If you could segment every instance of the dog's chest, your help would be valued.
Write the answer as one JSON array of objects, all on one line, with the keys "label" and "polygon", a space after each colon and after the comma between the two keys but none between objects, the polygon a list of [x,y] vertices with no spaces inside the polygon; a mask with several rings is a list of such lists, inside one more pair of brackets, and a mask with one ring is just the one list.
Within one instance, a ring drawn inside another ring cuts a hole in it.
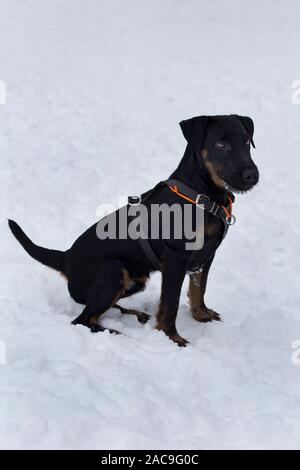
[{"label": "dog's chest", "polygon": [[214,218],[214,219],[207,221],[204,226],[204,235],[202,227],[202,233],[199,233],[199,238],[202,234],[203,240],[203,245],[201,249],[192,252],[189,259],[188,264],[188,270],[196,270],[202,267],[208,259],[212,257],[217,249],[221,243],[223,239],[224,233],[224,226],[223,222]]}]

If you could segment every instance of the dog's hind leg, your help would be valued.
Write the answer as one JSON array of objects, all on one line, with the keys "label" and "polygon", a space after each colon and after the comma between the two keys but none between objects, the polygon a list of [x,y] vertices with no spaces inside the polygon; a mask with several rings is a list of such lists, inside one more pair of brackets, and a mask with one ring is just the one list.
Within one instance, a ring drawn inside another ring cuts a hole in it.
[{"label": "dog's hind leg", "polygon": [[117,304],[116,304],[112,307],[119,309],[123,315],[124,314],[135,315],[140,323],[144,324],[150,319],[150,315],[149,315],[146,313],[132,309],[128,309],[121,306]]},{"label": "dog's hind leg", "polygon": [[[131,296],[144,290],[148,278],[146,275],[144,278],[134,280],[131,284],[130,282],[127,288],[123,293],[121,297],[121,298],[125,298]],[[144,324],[150,319],[150,315],[146,313],[132,309],[128,309],[116,304],[113,307],[119,309],[122,314],[124,314],[135,315],[140,323]]]},{"label": "dog's hind leg", "polygon": [[[98,323],[99,318],[110,308],[115,305],[117,301],[122,295],[127,286],[128,275],[126,271],[118,266],[112,266],[104,271],[94,283],[91,287],[88,293],[87,303],[82,313],[71,323],[75,325],[80,324],[86,326],[93,332],[103,331],[107,329]],[[108,329],[112,333],[119,333],[119,331]]]},{"label": "dog's hind leg", "polygon": [[142,278],[133,280],[132,282],[131,280],[128,286],[122,295],[122,298],[130,297],[131,296],[144,290],[145,290],[146,284],[149,278],[146,276],[145,276]]}]

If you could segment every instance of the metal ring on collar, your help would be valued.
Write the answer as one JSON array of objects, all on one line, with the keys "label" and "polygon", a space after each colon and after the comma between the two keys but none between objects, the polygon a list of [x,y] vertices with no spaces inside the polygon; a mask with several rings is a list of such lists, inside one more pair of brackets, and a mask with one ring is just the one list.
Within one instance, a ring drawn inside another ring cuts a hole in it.
[{"label": "metal ring on collar", "polygon": [[232,214],[232,215],[226,217],[226,221],[227,225],[234,225],[236,221],[236,217]]}]

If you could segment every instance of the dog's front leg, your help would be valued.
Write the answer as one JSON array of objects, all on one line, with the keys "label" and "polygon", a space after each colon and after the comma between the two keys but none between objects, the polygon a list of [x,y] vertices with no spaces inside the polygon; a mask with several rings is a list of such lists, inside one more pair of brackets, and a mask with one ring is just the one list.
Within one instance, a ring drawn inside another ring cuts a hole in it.
[{"label": "dog's front leg", "polygon": [[205,294],[208,275],[214,256],[208,260],[204,266],[202,272],[192,275],[190,279],[188,295],[189,296],[190,306],[192,313],[193,317],[196,321],[203,322],[209,322],[215,320],[220,321],[221,319],[219,314],[213,310],[206,307],[204,300],[204,294]]},{"label": "dog's front leg", "polygon": [[186,272],[186,261],[175,253],[168,253],[164,258],[162,264],[162,288],[159,309],[157,315],[157,324],[156,328],[165,332],[166,335],[180,346],[184,346],[189,342],[178,334],[176,327],[176,319],[180,296],[182,285]]}]

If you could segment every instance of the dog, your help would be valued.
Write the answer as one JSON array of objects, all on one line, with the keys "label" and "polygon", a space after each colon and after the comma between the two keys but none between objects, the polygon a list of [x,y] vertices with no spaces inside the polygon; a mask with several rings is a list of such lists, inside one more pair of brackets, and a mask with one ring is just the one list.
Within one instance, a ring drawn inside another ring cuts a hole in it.
[{"label": "dog", "polygon": [[[204,299],[208,274],[216,252],[234,218],[232,208],[235,193],[247,193],[259,182],[259,172],[251,157],[250,148],[255,147],[253,139],[254,125],[251,117],[236,115],[220,115],[218,116],[201,116],[181,121],[180,126],[187,143],[184,154],[177,168],[168,179],[143,195],[138,202],[143,202],[148,209],[153,204],[178,204],[182,207],[187,204],[191,205],[193,218],[201,203],[204,211],[204,243],[200,250],[187,250],[185,236],[180,239],[170,236],[168,240],[161,237],[144,241],[132,238],[100,239],[97,235],[97,224],[93,225],[78,238],[69,250],[65,252],[43,248],[36,245],[31,241],[16,222],[9,220],[9,227],[16,238],[31,257],[44,264],[62,273],[66,277],[70,295],[77,302],[85,306],[82,312],[72,323],[86,325],[93,333],[106,330],[99,322],[100,317],[111,307],[116,307],[123,313],[135,315],[142,324],[150,318],[146,313],[124,308],[117,303],[119,299],[130,296],[144,289],[151,272],[160,270],[162,274],[162,283],[160,301],[156,321],[156,328],[163,331],[169,338],[180,346],[184,346],[189,342],[177,333],[176,319],[182,285],[186,274],[190,275],[188,296],[193,317],[197,322],[220,321],[220,315],[206,306]],[[110,329],[110,333],[120,333]]]}]

